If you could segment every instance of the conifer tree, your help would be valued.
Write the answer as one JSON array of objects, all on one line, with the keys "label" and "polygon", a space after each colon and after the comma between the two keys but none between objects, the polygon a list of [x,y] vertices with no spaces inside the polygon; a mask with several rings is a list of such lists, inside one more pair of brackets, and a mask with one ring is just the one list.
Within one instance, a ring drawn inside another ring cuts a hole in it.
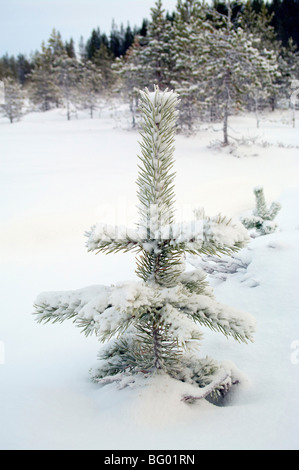
[{"label": "conifer tree", "polygon": [[51,54],[53,60],[55,60],[55,58],[60,56],[63,55],[66,51],[64,43],[63,44],[61,33],[54,28],[53,29],[48,40],[48,48]]},{"label": "conifer tree", "polygon": [[74,59],[76,58],[76,54],[74,41],[72,37],[70,40],[65,42],[65,50],[69,58],[73,58]]},{"label": "conifer tree", "polygon": [[81,35],[79,40],[78,49],[79,60],[83,63],[88,59],[87,52],[87,48],[84,39],[85,38]]},{"label": "conifer tree", "polygon": [[59,90],[59,94],[63,104],[66,108],[67,119],[70,120],[72,107],[75,103],[76,93],[73,91],[77,82],[79,69],[75,54],[72,53],[72,40],[64,46],[60,32],[53,29],[53,30],[48,41],[47,51],[50,55],[53,72],[53,76],[55,77],[55,82]]},{"label": "conifer tree", "polygon": [[217,302],[201,271],[185,272],[184,253],[202,254],[231,253],[243,247],[248,241],[247,232],[240,222],[236,224],[224,217],[205,218],[185,224],[175,223],[174,196],[174,133],[177,116],[177,94],[167,91],[162,92],[156,87],[154,92],[141,91],[141,104],[143,124],[139,170],[137,185],[139,220],[136,229],[101,224],[95,225],[87,234],[87,247],[90,252],[102,253],[135,252],[137,257],[137,274],[141,281],[124,283],[114,286],[96,286],[74,291],[41,294],[36,301],[36,318],[38,322],[60,322],[71,318],[87,335],[96,333],[100,341],[108,343],[100,351],[100,368],[94,374],[94,380],[101,383],[147,377],[153,374],[167,374],[178,380],[198,385],[198,396],[185,396],[185,400],[191,400],[226,391],[239,380],[234,366],[217,362],[210,358],[199,359],[197,350],[202,334],[200,326],[206,326],[238,341],[245,342],[252,340],[255,322],[251,315],[240,312]]},{"label": "conifer tree", "polygon": [[136,123],[136,117],[138,110],[139,94],[137,90],[143,88],[147,82],[147,74],[140,60],[140,51],[141,47],[140,41],[140,37],[136,36],[132,45],[127,51],[125,57],[117,58],[112,67],[117,77],[115,90],[122,95],[124,100],[129,102],[130,109],[132,117],[132,127],[135,127]]},{"label": "conifer tree", "polygon": [[[278,58],[278,66],[280,74],[277,81],[277,87],[275,99],[278,96],[285,99],[289,99],[292,92],[292,87],[294,83],[299,80],[299,51],[297,47],[294,43],[292,39],[290,39],[288,44],[286,47],[282,46],[280,50],[280,54]],[[293,125],[295,124],[294,120],[295,116],[293,114]]]},{"label": "conifer tree", "polygon": [[59,88],[58,86],[57,77],[53,62],[53,56],[49,47],[48,47],[42,42],[41,51],[36,54],[34,67],[32,71],[29,75],[29,95],[33,103],[40,106],[42,111],[48,111],[53,106],[57,106],[61,97]]},{"label": "conifer tree", "polygon": [[103,90],[107,93],[111,90],[116,80],[116,74],[112,67],[114,60],[112,53],[103,42],[100,47],[96,52],[93,58],[93,62],[96,67],[98,71],[99,76],[101,76]]},{"label": "conifer tree", "polygon": [[252,101],[253,101],[257,122],[257,127],[259,127],[259,115],[258,111],[261,106],[265,107],[268,102],[274,105],[276,97],[281,91],[281,85],[279,85],[281,74],[279,67],[279,55],[281,51],[281,46],[277,38],[274,28],[271,24],[275,13],[269,14],[267,7],[263,2],[260,4],[259,11],[253,8],[253,3],[248,0],[242,9],[241,13],[238,18],[238,24],[244,32],[250,35],[254,40],[254,47],[258,50],[259,54],[272,64],[272,72],[267,73],[263,66],[264,64],[260,61],[256,63],[256,74],[258,86],[252,86],[249,95],[249,110]]},{"label": "conifer tree", "polygon": [[162,3],[162,0],[156,0],[155,5],[151,10],[151,19],[148,25],[146,39],[143,46],[140,50],[139,56],[140,64],[145,70],[147,82],[146,85],[153,83],[164,89],[170,84],[172,68],[171,67],[171,56],[170,52],[172,32],[171,23],[166,18]]},{"label": "conifer tree", "polygon": [[[91,37],[87,40],[85,48],[85,54],[87,59],[92,61],[96,53],[100,48],[101,44],[103,43],[104,37],[101,33],[99,28],[92,30]],[[108,39],[105,35],[105,39],[107,42],[106,46],[107,44],[108,46]],[[82,52],[81,50],[81,54],[82,56]]]},{"label": "conifer tree", "polygon": [[251,34],[256,38],[260,38],[260,42],[257,46],[259,50],[263,50],[265,48],[269,50],[272,49],[277,48],[279,43],[277,40],[276,34],[274,28],[271,24],[274,14],[269,14],[268,10],[265,4],[263,2],[261,5],[260,11],[257,12],[253,7],[252,1],[248,0],[242,7],[242,9],[237,19],[239,26],[245,31]]},{"label": "conifer tree", "polygon": [[253,212],[253,215],[248,217],[242,217],[241,220],[244,226],[248,229],[254,229],[258,235],[264,235],[269,234],[273,232],[277,229],[277,225],[274,220],[281,208],[280,203],[276,202],[272,203],[268,209],[265,199],[263,187],[259,186],[254,189],[254,191],[256,202],[256,206]]},{"label": "conifer tree", "polygon": [[200,64],[202,60],[202,53],[203,31],[208,25],[204,22],[205,16],[203,4],[197,0],[178,0],[173,25],[173,32],[171,46],[171,52],[173,67],[171,71],[171,86],[180,94],[180,102],[179,107],[180,111],[178,125],[181,130],[192,131],[195,123],[199,119],[200,92],[204,78],[202,68]]},{"label": "conifer tree", "polygon": [[42,42],[41,52],[37,53],[35,60],[35,66],[30,76],[30,96],[33,102],[40,105],[43,111],[49,110],[53,105],[57,106],[62,103],[66,106],[67,112],[67,119],[70,119],[71,113],[71,106],[75,99],[74,89],[77,82],[78,76],[79,65],[75,55],[73,40],[71,39],[69,43],[64,44],[60,33],[54,29],[53,30],[46,44]]},{"label": "conifer tree", "polygon": [[125,97],[129,99],[132,116],[132,123],[134,128],[136,121],[136,117],[138,105],[138,94],[136,90],[146,87],[151,83],[158,85],[161,89],[165,89],[170,85],[172,69],[171,64],[172,57],[171,52],[171,41],[172,29],[170,21],[166,19],[164,8],[163,10],[162,0],[157,0],[154,7],[151,10],[151,19],[147,26],[146,36],[138,35],[135,36],[133,43],[124,56],[116,61],[114,68],[121,80],[120,88]]},{"label": "conifer tree", "polygon": [[22,88],[20,84],[11,78],[6,78],[4,81],[4,103],[2,106],[2,111],[5,117],[7,117],[12,124],[15,120],[19,120],[22,115],[22,111],[24,104],[24,93]]},{"label": "conifer tree", "polygon": [[77,95],[76,90],[78,86],[79,76],[79,64],[75,58],[70,58],[64,50],[60,54],[55,57],[54,66],[56,76],[57,84],[59,88],[61,97],[66,108],[66,112],[67,120],[71,119],[72,108],[74,110],[77,99]]},{"label": "conifer tree", "polygon": [[270,84],[277,72],[277,64],[270,51],[264,50],[263,55],[256,46],[260,39],[244,31],[241,27],[235,28],[231,16],[230,0],[227,3],[228,15],[224,15],[209,9],[212,19],[213,31],[206,30],[203,36],[201,61],[202,95],[203,100],[217,101],[222,108],[223,124],[223,145],[229,144],[228,134],[228,119],[232,112],[241,108],[248,95],[252,90],[259,89],[266,83]]},{"label": "conifer tree", "polygon": [[90,113],[90,117],[93,118],[94,111],[97,107],[98,103],[99,94],[103,86],[102,76],[100,72],[94,63],[90,61],[87,61],[83,64],[82,64],[78,72],[78,78],[76,86],[76,90],[78,94],[78,101],[83,109],[88,109]]}]

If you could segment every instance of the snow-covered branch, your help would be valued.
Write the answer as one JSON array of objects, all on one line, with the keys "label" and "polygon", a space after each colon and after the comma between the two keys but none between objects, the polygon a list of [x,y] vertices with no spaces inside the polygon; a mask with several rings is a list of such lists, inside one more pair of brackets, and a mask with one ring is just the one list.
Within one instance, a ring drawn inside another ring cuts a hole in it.
[{"label": "snow-covered branch", "polygon": [[167,245],[181,252],[186,251],[193,254],[211,254],[222,253],[227,254],[236,251],[245,246],[249,240],[248,232],[240,222],[233,222],[227,218],[219,215],[214,217],[201,220],[195,220],[188,222],[171,224],[159,226],[153,231],[153,227],[156,223],[156,218],[149,219],[148,227],[140,226],[136,229],[131,229],[121,226],[110,226],[106,224],[98,224],[92,227],[90,231],[85,234],[88,238],[86,245],[89,251],[94,251],[108,253],[122,251],[137,250],[143,250],[150,253],[153,252],[158,253],[163,245]]}]

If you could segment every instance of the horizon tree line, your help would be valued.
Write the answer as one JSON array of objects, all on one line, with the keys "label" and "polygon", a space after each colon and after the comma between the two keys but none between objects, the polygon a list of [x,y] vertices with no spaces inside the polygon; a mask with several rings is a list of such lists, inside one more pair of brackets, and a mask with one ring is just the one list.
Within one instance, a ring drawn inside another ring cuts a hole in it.
[{"label": "horizon tree line", "polygon": [[[108,98],[117,93],[130,103],[132,114],[132,124],[136,126],[138,101],[135,90],[155,84],[162,89],[169,88],[173,89],[180,94],[180,118],[178,125],[180,130],[192,132],[196,123],[203,119],[212,121],[223,120],[224,145],[228,143],[228,117],[244,107],[256,113],[258,123],[258,112],[268,106],[274,111],[280,98],[287,98],[292,80],[299,79],[299,54],[294,40],[290,37],[286,46],[280,41],[273,25],[274,14],[269,12],[271,7],[262,0],[214,2],[212,7],[198,0],[178,0],[176,10],[171,14],[164,10],[162,0],[157,0],[151,10],[151,20],[143,20],[141,28],[118,28],[113,21],[110,38],[97,27],[85,44],[82,36],[77,51],[73,40],[63,41],[60,32],[53,29],[47,43],[43,42],[40,51],[35,52],[31,62],[21,55],[16,59],[0,58],[0,78],[10,90],[7,96],[13,96],[15,116],[8,116],[12,123],[22,113],[16,104],[19,96],[20,109],[23,105],[25,93],[32,104],[44,112],[54,107],[65,107],[68,120],[77,109],[88,109],[92,118],[99,98]],[[277,6],[294,0],[273,0]]]}]

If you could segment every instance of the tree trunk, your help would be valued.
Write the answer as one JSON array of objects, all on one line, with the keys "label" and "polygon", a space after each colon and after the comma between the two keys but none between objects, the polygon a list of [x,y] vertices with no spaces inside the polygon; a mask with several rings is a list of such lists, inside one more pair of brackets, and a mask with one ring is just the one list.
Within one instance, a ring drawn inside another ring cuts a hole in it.
[{"label": "tree trunk", "polygon": [[226,94],[225,100],[224,117],[223,128],[224,140],[223,144],[228,146],[228,121],[229,113],[230,93],[230,86],[231,82],[230,71],[228,68],[225,73],[224,82]]},{"label": "tree trunk", "polygon": [[160,370],[162,369],[161,352],[162,345],[161,340],[161,336],[158,324],[160,320],[156,319],[155,320],[153,326],[153,341],[154,351],[153,349],[154,357],[154,365],[155,369]]},{"label": "tree trunk", "polygon": [[132,128],[135,128],[136,127],[135,112],[135,101],[133,96],[131,103],[130,104],[130,110],[132,114]]},{"label": "tree trunk", "polygon": [[67,120],[70,120],[70,105],[68,97],[67,98]]},{"label": "tree trunk", "polygon": [[255,94],[254,98],[255,104],[255,112],[256,120],[257,128],[261,127],[260,126],[260,123],[258,109],[258,98]]},{"label": "tree trunk", "polygon": [[229,116],[228,109],[228,98],[225,104],[224,114],[223,131],[224,140],[223,143],[224,145],[228,145],[228,114]]}]

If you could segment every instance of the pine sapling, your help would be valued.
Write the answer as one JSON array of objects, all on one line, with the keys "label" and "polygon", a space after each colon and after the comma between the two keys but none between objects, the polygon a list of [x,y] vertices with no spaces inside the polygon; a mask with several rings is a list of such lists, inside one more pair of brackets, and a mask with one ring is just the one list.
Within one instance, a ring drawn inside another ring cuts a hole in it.
[{"label": "pine sapling", "polygon": [[274,220],[281,208],[280,202],[273,202],[268,208],[265,199],[263,187],[259,186],[254,189],[254,191],[256,202],[256,206],[254,210],[252,216],[246,217],[241,218],[241,221],[247,229],[254,229],[258,235],[264,235],[272,233],[277,229],[277,225]]},{"label": "pine sapling", "polygon": [[166,374],[175,379],[195,385],[199,388],[197,396],[183,398],[188,401],[226,392],[235,383],[239,382],[234,364],[220,363],[208,357],[202,358],[198,356],[199,343],[202,338],[201,326],[208,327],[240,342],[252,341],[256,321],[252,316],[218,303],[202,270],[186,272],[184,261],[185,253],[200,254],[230,254],[245,246],[249,240],[247,230],[239,223],[235,223],[223,216],[207,217],[187,223],[176,223],[174,205],[174,144],[178,97],[172,90],[161,92],[156,86],[154,92],[142,91],[140,97],[143,126],[141,136],[137,187],[139,220],[135,229],[97,224],[87,233],[87,250],[99,253],[115,253],[132,251],[136,253],[138,281],[108,286],[93,286],[74,291],[42,294],[36,300],[36,318],[38,322],[61,322],[69,318],[84,331],[86,336],[95,333],[100,341],[107,344],[101,347],[99,355],[100,362],[98,370],[93,372],[93,380],[103,384],[115,381],[124,385],[141,377],[149,377],[155,374]]}]

